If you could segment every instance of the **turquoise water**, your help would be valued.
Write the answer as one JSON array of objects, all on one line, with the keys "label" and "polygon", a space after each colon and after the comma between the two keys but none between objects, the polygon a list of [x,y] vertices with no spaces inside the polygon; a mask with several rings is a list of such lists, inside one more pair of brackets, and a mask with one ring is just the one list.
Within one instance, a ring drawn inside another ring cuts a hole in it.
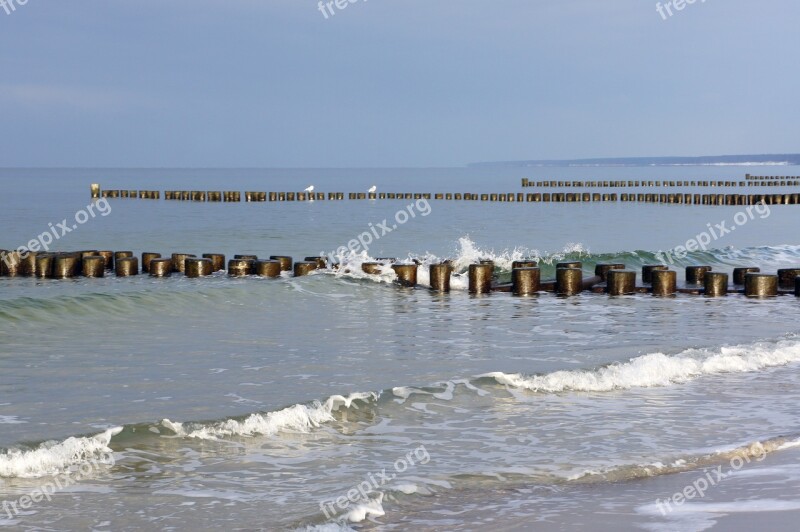
[{"label": "turquoise water", "polygon": [[[172,252],[310,256],[335,250],[385,220],[397,228],[344,259],[350,267],[295,279],[230,279],[222,272],[204,279],[146,277],[58,280],[0,277],[0,502],[0,527],[35,529],[239,528],[244,529],[571,529],[576,528],[731,529],[733,516],[779,526],[798,509],[792,495],[800,484],[794,447],[800,431],[796,410],[799,351],[795,297],[751,301],[735,294],[726,298],[581,295],[565,299],[548,294],[518,299],[506,293],[470,297],[463,274],[470,262],[491,257],[505,280],[513,259],[534,257],[548,278],[559,260],[581,260],[588,276],[598,262],[619,261],[635,269],[658,261],[656,253],[683,245],[722,221],[735,229],[673,265],[708,264],[717,272],[757,264],[764,272],[800,265],[800,244],[795,237],[796,206],[771,206],[735,223],[744,208],[638,204],[521,204],[442,201],[364,201],[215,204],[119,199],[51,244],[55,250],[101,249]],[[320,191],[452,192],[520,192],[520,179],[743,179],[744,172],[794,175],[789,168],[658,168],[279,170],[2,170],[0,248],[15,249],[88,206],[90,182],[111,189],[299,191],[312,184]],[[359,274],[361,261],[388,256],[421,260],[420,289],[397,288],[390,274],[375,278]],[[738,456],[749,461],[706,492],[662,515],[657,503]],[[456,261],[452,294],[429,293],[425,265],[446,258]],[[76,481],[24,509],[20,498],[47,491],[67,476]],[[418,214],[396,224],[401,210]]]}]

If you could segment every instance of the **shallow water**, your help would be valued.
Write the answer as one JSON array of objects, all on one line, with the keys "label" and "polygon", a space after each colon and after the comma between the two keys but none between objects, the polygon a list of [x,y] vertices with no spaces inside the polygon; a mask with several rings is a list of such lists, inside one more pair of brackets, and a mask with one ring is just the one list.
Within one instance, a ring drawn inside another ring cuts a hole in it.
[{"label": "shallow water", "polygon": [[[635,269],[658,261],[656,252],[678,246],[725,219],[730,227],[741,207],[620,204],[494,204],[434,200],[414,206],[417,215],[373,243],[367,252],[348,254],[345,268],[298,279],[230,279],[222,272],[204,279],[132,277],[58,281],[0,277],[0,449],[0,526],[27,529],[235,528],[240,529],[554,529],[635,527],[651,530],[730,528],[750,521],[779,529],[797,511],[798,371],[800,349],[794,296],[752,301],[735,294],[726,298],[581,295],[572,298],[467,295],[464,271],[475,259],[494,258],[501,281],[515,258],[537,257],[547,278],[559,260],[582,260],[588,276],[597,262],[620,261]],[[520,177],[563,179],[743,179],[744,172],[793,175],[792,169],[723,168],[316,170],[1,170],[6,188],[0,201],[6,249],[21,245],[87,205],[88,183],[127,189],[301,190],[313,182],[319,191],[359,191],[371,186],[399,192],[518,192]],[[399,201],[209,204],[117,199],[108,215],[95,217],[57,241],[54,249],[107,249],[161,252],[287,254],[298,258],[330,252],[415,202]],[[800,265],[800,246],[794,237],[795,206],[773,206],[673,266],[706,263],[719,272],[756,264],[766,271]],[[399,289],[390,272],[376,278],[359,274],[361,261],[387,256],[421,259],[420,289]],[[736,458],[748,462],[699,496],[662,515],[656,503]],[[426,264],[451,257],[457,268],[452,294],[427,292]],[[8,505],[63,480],[67,471],[76,482],[25,509]],[[96,461],[110,451],[113,465]]]}]

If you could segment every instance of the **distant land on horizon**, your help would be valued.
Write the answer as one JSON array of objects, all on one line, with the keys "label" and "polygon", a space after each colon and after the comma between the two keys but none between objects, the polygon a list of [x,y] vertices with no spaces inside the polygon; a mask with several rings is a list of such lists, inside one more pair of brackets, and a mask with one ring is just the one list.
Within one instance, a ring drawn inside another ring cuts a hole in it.
[{"label": "distant land on horizon", "polygon": [[600,158],[556,160],[538,160],[504,161],[469,163],[467,167],[578,167],[582,166],[593,167],[633,167],[656,166],[789,166],[800,165],[800,154],[762,154],[760,155],[730,155],[683,157],[679,156],[661,157]]}]

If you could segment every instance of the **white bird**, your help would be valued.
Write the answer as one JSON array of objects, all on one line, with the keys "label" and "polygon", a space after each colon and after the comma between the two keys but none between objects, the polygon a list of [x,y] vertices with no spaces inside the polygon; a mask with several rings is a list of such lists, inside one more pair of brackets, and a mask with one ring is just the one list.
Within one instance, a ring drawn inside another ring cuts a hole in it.
[{"label": "white bird", "polygon": [[374,185],[367,191],[370,193],[375,193],[377,189],[378,188]]},{"label": "white bird", "polygon": [[303,190],[306,192],[313,192],[314,190],[314,186],[312,185]]}]

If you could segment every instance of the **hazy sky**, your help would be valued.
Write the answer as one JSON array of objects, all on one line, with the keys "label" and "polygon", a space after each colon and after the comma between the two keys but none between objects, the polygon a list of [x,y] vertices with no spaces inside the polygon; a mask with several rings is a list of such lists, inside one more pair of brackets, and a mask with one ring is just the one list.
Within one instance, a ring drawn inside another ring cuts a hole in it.
[{"label": "hazy sky", "polygon": [[207,166],[228,167],[459,166],[473,161],[554,158],[797,152],[800,120],[797,22],[800,12],[798,0],[698,0],[664,20],[651,0],[358,0],[323,16],[316,0],[28,0],[9,15],[0,6],[0,166]]}]

